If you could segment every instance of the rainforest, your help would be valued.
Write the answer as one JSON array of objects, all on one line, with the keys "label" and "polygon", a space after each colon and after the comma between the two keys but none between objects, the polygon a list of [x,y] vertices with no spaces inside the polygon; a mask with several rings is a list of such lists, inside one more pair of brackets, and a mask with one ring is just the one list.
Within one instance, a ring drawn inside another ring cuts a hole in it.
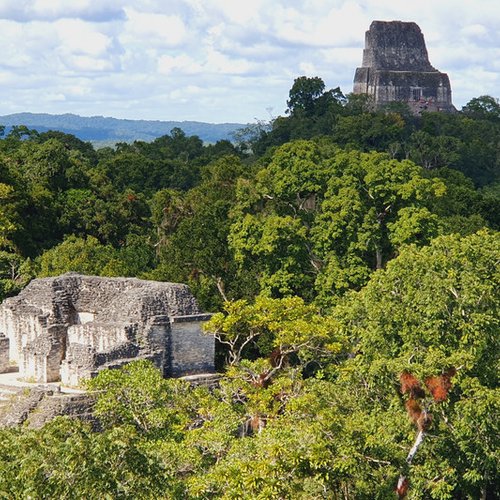
[{"label": "rainforest", "polygon": [[96,396],[95,425],[60,416],[39,429],[27,427],[0,429],[0,497],[5,498],[341,499],[498,499],[500,396],[498,387],[500,222],[500,104],[493,96],[478,96],[456,113],[425,112],[416,116],[401,102],[375,110],[367,97],[326,88],[322,78],[297,77],[290,90],[285,115],[238,130],[233,139],[209,144],[176,128],[151,142],[139,141],[101,148],[59,131],[38,132],[24,126],[0,127],[0,301],[19,292],[34,278],[55,276],[72,271],[90,275],[131,277],[188,284],[203,310],[214,313],[203,328],[216,339],[216,366],[221,378],[214,387],[195,387],[180,379],[163,379],[151,363],[136,361],[119,370],[104,371],[85,385]]}]

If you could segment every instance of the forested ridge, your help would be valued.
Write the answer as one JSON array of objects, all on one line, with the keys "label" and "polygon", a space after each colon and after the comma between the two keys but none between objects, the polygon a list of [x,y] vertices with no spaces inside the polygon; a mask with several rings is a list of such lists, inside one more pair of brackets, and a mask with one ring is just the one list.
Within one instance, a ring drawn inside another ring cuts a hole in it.
[{"label": "forested ridge", "polygon": [[68,113],[60,115],[41,113],[17,113],[13,114],[0,116],[0,124],[3,124],[8,132],[15,126],[24,125],[41,133],[50,130],[57,130],[74,135],[82,140],[90,142],[98,147],[113,145],[117,142],[132,142],[136,140],[150,141],[169,132],[176,127],[182,128],[187,135],[198,135],[203,141],[212,142],[222,139],[230,139],[232,133],[244,125],[233,123],[221,123],[217,124],[211,123],[192,121],[130,120],[99,116],[81,116]]},{"label": "forested ridge", "polygon": [[453,499],[498,498],[499,401],[498,386],[499,319],[500,104],[490,95],[473,98],[459,113],[412,113],[400,102],[375,111],[366,96],[343,95],[340,89],[327,89],[320,78],[299,77],[291,87],[285,115],[239,130],[234,143],[225,140],[209,145],[177,128],[152,142],[137,141],[100,149],[59,131],[38,132],[16,125],[0,141],[0,300],[18,292],[34,277],[55,276],[69,271],[106,276],[126,276],[187,283],[204,309],[215,313],[205,331],[217,339],[217,365],[223,376],[217,389],[194,388],[179,380],[163,380],[153,367],[140,361],[121,370],[102,372],[88,387],[99,392],[96,413],[103,426],[97,433],[84,423],[59,417],[41,429],[0,429],[0,492],[6,498],[294,498],[383,499],[390,498]]}]

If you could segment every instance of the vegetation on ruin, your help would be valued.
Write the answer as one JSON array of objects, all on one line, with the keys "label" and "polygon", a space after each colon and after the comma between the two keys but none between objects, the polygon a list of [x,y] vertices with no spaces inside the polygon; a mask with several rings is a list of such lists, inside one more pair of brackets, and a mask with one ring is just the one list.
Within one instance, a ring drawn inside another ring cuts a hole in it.
[{"label": "vegetation on ruin", "polygon": [[[222,141],[208,145],[178,129],[149,143],[141,141],[98,150],[70,135],[15,127],[0,139],[0,299],[17,293],[34,277],[52,276],[71,271],[106,276],[125,276],[188,283],[204,309],[216,313],[205,329],[218,340],[218,366],[224,375],[216,389],[194,388],[179,380],[163,380],[154,367],[142,361],[102,374],[88,384],[99,393],[96,413],[103,427],[97,431],[81,422],[59,417],[40,429],[0,429],[0,496],[7,498],[215,498],[372,499],[376,498],[453,499],[495,498],[499,466],[499,291],[500,105],[489,95],[473,99],[456,114],[424,113],[416,118],[400,103],[376,112],[364,96],[344,96],[338,88],[327,90],[321,78],[299,77],[292,86],[285,115],[240,131],[237,143]],[[418,436],[424,438],[410,464],[406,460]]]}]

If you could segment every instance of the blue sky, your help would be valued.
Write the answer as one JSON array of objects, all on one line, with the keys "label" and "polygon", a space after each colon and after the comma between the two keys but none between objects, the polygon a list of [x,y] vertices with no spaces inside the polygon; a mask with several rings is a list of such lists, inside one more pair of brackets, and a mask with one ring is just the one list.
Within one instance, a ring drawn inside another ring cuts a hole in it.
[{"label": "blue sky", "polygon": [[361,64],[364,34],[373,19],[415,21],[424,33],[431,64],[450,76],[455,106],[459,109],[472,98],[486,93],[500,98],[500,5],[497,0],[421,0],[414,2],[391,0],[224,0],[0,0],[0,115],[18,112],[74,113],[86,116],[100,115],[134,119],[191,120],[214,122],[251,122],[283,114],[290,87],[297,76],[321,76],[329,89],[338,86],[346,93],[351,92],[355,68]]}]

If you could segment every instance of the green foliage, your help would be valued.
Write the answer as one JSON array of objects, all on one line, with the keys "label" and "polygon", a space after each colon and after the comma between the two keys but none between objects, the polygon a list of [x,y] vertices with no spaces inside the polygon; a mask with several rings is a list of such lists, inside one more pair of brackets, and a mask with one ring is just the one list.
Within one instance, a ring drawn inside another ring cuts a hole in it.
[{"label": "green foliage", "polygon": [[[322,317],[315,306],[305,304],[301,298],[297,297],[274,299],[260,296],[252,305],[243,300],[225,303],[224,312],[215,314],[204,326],[206,332],[213,335],[223,345],[227,347],[229,365],[239,363],[245,354],[257,351],[260,356],[270,357],[274,368],[281,368],[284,362],[294,353],[295,359],[304,362],[313,359],[319,360],[324,352],[330,355],[339,351],[342,345],[334,335],[335,323],[329,318]],[[273,370],[266,376],[270,378]]]},{"label": "green foliage", "polygon": [[16,229],[16,225],[13,219],[12,208],[8,206],[14,190],[13,187],[3,183],[0,183],[0,203],[1,201],[0,210],[0,248],[12,246],[10,239]]},{"label": "green foliage", "polygon": [[409,151],[411,159],[425,168],[430,169],[438,167],[442,167],[455,166],[460,158],[459,151],[461,144],[460,140],[454,137],[442,135],[435,137],[423,130],[419,130],[411,135],[409,142]]},{"label": "green foliage", "polygon": [[349,288],[358,288],[365,284],[371,272],[382,267],[395,253],[399,245],[413,241],[424,244],[436,233],[436,218],[425,207],[429,200],[445,195],[445,186],[437,179],[427,179],[423,177],[421,168],[408,161],[389,160],[385,155],[372,153],[364,154],[350,152],[338,155],[334,164],[338,174],[331,177],[320,214],[312,231],[316,254],[324,263],[325,271],[319,274],[317,281],[320,295],[325,298],[332,293],[342,293]]},{"label": "green foliage", "polygon": [[202,182],[185,195],[175,190],[162,190],[157,192],[151,203],[153,222],[157,229],[157,241],[156,246],[159,259],[159,267],[149,276],[154,279],[187,282],[200,299],[204,308],[219,308],[223,300],[229,299],[238,288],[238,284],[234,283],[235,265],[227,245],[230,224],[229,213],[235,198],[235,185],[238,175],[243,175],[243,167],[238,157],[233,155],[223,157],[207,165],[202,171]]},{"label": "green foliage", "polygon": [[[363,340],[359,347],[363,354],[363,362],[371,366],[371,371],[377,370],[379,365],[372,362],[375,358],[381,360],[380,367],[386,370],[393,366],[396,372],[408,367],[405,363],[411,363],[411,371],[421,378],[451,366],[460,367],[472,376],[477,377],[487,386],[494,384],[497,359],[499,323],[495,313],[498,307],[499,274],[497,265],[499,242],[498,233],[482,232],[464,238],[454,235],[437,238],[430,246],[419,249],[412,245],[401,251],[399,257],[390,263],[385,271],[375,274],[365,289],[358,295],[353,295],[349,299],[354,306],[363,308],[363,321],[357,315],[356,328],[363,331]],[[388,359],[382,361],[383,352]]]},{"label": "green foliage", "polygon": [[[447,204],[446,185],[440,178],[429,176],[425,170],[409,161],[398,161],[380,153],[363,153],[340,150],[326,140],[290,142],[277,149],[264,167],[255,176],[255,181],[240,180],[236,190],[237,202],[231,214],[232,223],[228,240],[239,269],[254,274],[261,293],[276,297],[299,295],[310,300],[316,297],[325,305],[350,288],[358,289],[365,284],[374,270],[382,267],[396,255],[399,246],[414,242],[423,246],[447,227],[433,210],[440,210],[444,215]],[[471,213],[470,207],[463,209],[456,200],[457,208],[449,208],[446,215],[467,215]],[[474,230],[484,225],[480,218],[475,220]]]},{"label": "green foliage", "polygon": [[69,272],[75,272],[88,275],[107,276],[139,276],[147,271],[153,266],[154,256],[151,248],[136,236],[130,235],[124,246],[117,250],[112,245],[103,245],[95,238],[91,236],[84,238],[70,236],[57,246],[45,252],[35,261],[38,269],[37,276],[41,277],[56,276]]},{"label": "green foliage", "polygon": [[[168,475],[160,460],[155,460],[155,456],[141,437],[132,427],[123,426],[101,433],[93,433],[89,426],[68,418],[57,418],[39,431],[27,430],[20,432],[3,430],[0,451],[0,463],[3,471],[0,477],[0,493],[9,498],[127,498],[181,498],[178,481]],[[25,457],[20,464],[15,457]]]},{"label": "green foliage", "polygon": [[[345,302],[335,310],[336,317],[351,336],[356,357],[346,363],[344,377],[369,388],[364,397],[385,408],[397,405],[398,375],[407,370],[422,380],[439,375],[453,367],[458,372],[452,380],[452,388],[443,404],[427,400],[428,409],[433,415],[432,438],[425,442],[410,473],[412,487],[421,494],[415,498],[454,498],[458,492],[477,497],[482,488],[491,488],[498,471],[498,443],[495,438],[478,439],[479,432],[498,436],[498,354],[500,347],[498,340],[499,321],[497,313],[499,302],[498,250],[500,241],[497,233],[482,232],[464,238],[454,235],[439,238],[421,250],[409,245],[385,270],[378,272],[361,292],[347,296]],[[474,415],[472,408],[476,404],[478,410]]]},{"label": "green foliage", "polygon": [[288,111],[292,114],[304,113],[307,117],[313,113],[318,100],[324,95],[325,85],[322,79],[318,77],[310,78],[303,76],[294,80],[294,83],[289,93],[289,100],[287,101]]},{"label": "green foliage", "polygon": [[40,269],[38,276],[42,277],[53,276],[57,276],[66,272],[77,272],[90,275],[100,275],[110,260],[114,257],[115,251],[111,246],[99,244],[98,240],[90,236],[85,239],[70,236],[61,244],[43,253],[39,258],[38,262]]},{"label": "green foliage", "polygon": [[363,112],[365,113],[348,114],[339,118],[333,131],[333,138],[339,145],[365,151],[375,150],[382,151],[390,151],[396,153],[399,151],[399,144],[408,136],[407,122],[399,113],[393,112],[378,113],[372,112]]},{"label": "green foliage", "polygon": [[160,432],[175,432],[175,428],[183,424],[175,408],[176,394],[184,390],[181,382],[174,382],[165,380],[162,375],[150,362],[138,361],[125,366],[119,370],[107,370],[88,382],[87,387],[90,391],[99,391],[99,397],[95,407],[95,413],[104,427],[112,429],[117,426],[135,426],[138,432],[146,434]]},{"label": "green foliage", "polygon": [[0,250],[0,302],[6,297],[16,294],[24,288],[34,276],[35,272],[34,265],[30,259],[25,259],[17,253],[10,251]]},{"label": "green foliage", "polygon": [[500,105],[498,99],[488,95],[484,95],[470,100],[462,109],[463,113],[476,119],[483,119],[498,122],[500,121]]},{"label": "green foliage", "polygon": [[[367,96],[343,96],[340,89],[327,90],[321,78],[299,77],[290,91],[287,115],[245,131],[237,148],[224,140],[211,146],[177,128],[150,143],[138,141],[96,151],[90,145],[61,132],[38,133],[19,126],[0,139],[0,300],[19,291],[33,276],[54,276],[68,271],[111,276],[134,276],[188,283],[204,309],[216,312],[206,326],[206,334],[216,337],[223,375],[216,389],[195,388],[179,380],[164,380],[151,363],[143,361],[101,373],[88,383],[97,398],[95,412],[100,420],[99,432],[77,421],[58,418],[41,429],[0,429],[0,496],[7,498],[218,498],[391,499],[400,474],[410,479],[409,499],[490,498],[499,480],[498,308],[499,140],[498,101],[486,95],[472,100],[459,114],[427,113],[415,118],[403,104],[376,111]],[[421,383],[417,404],[434,417],[410,466],[406,459],[415,437],[417,418],[409,419],[399,376],[407,372]],[[437,399],[428,380],[440,380],[453,369],[448,385]]]}]

